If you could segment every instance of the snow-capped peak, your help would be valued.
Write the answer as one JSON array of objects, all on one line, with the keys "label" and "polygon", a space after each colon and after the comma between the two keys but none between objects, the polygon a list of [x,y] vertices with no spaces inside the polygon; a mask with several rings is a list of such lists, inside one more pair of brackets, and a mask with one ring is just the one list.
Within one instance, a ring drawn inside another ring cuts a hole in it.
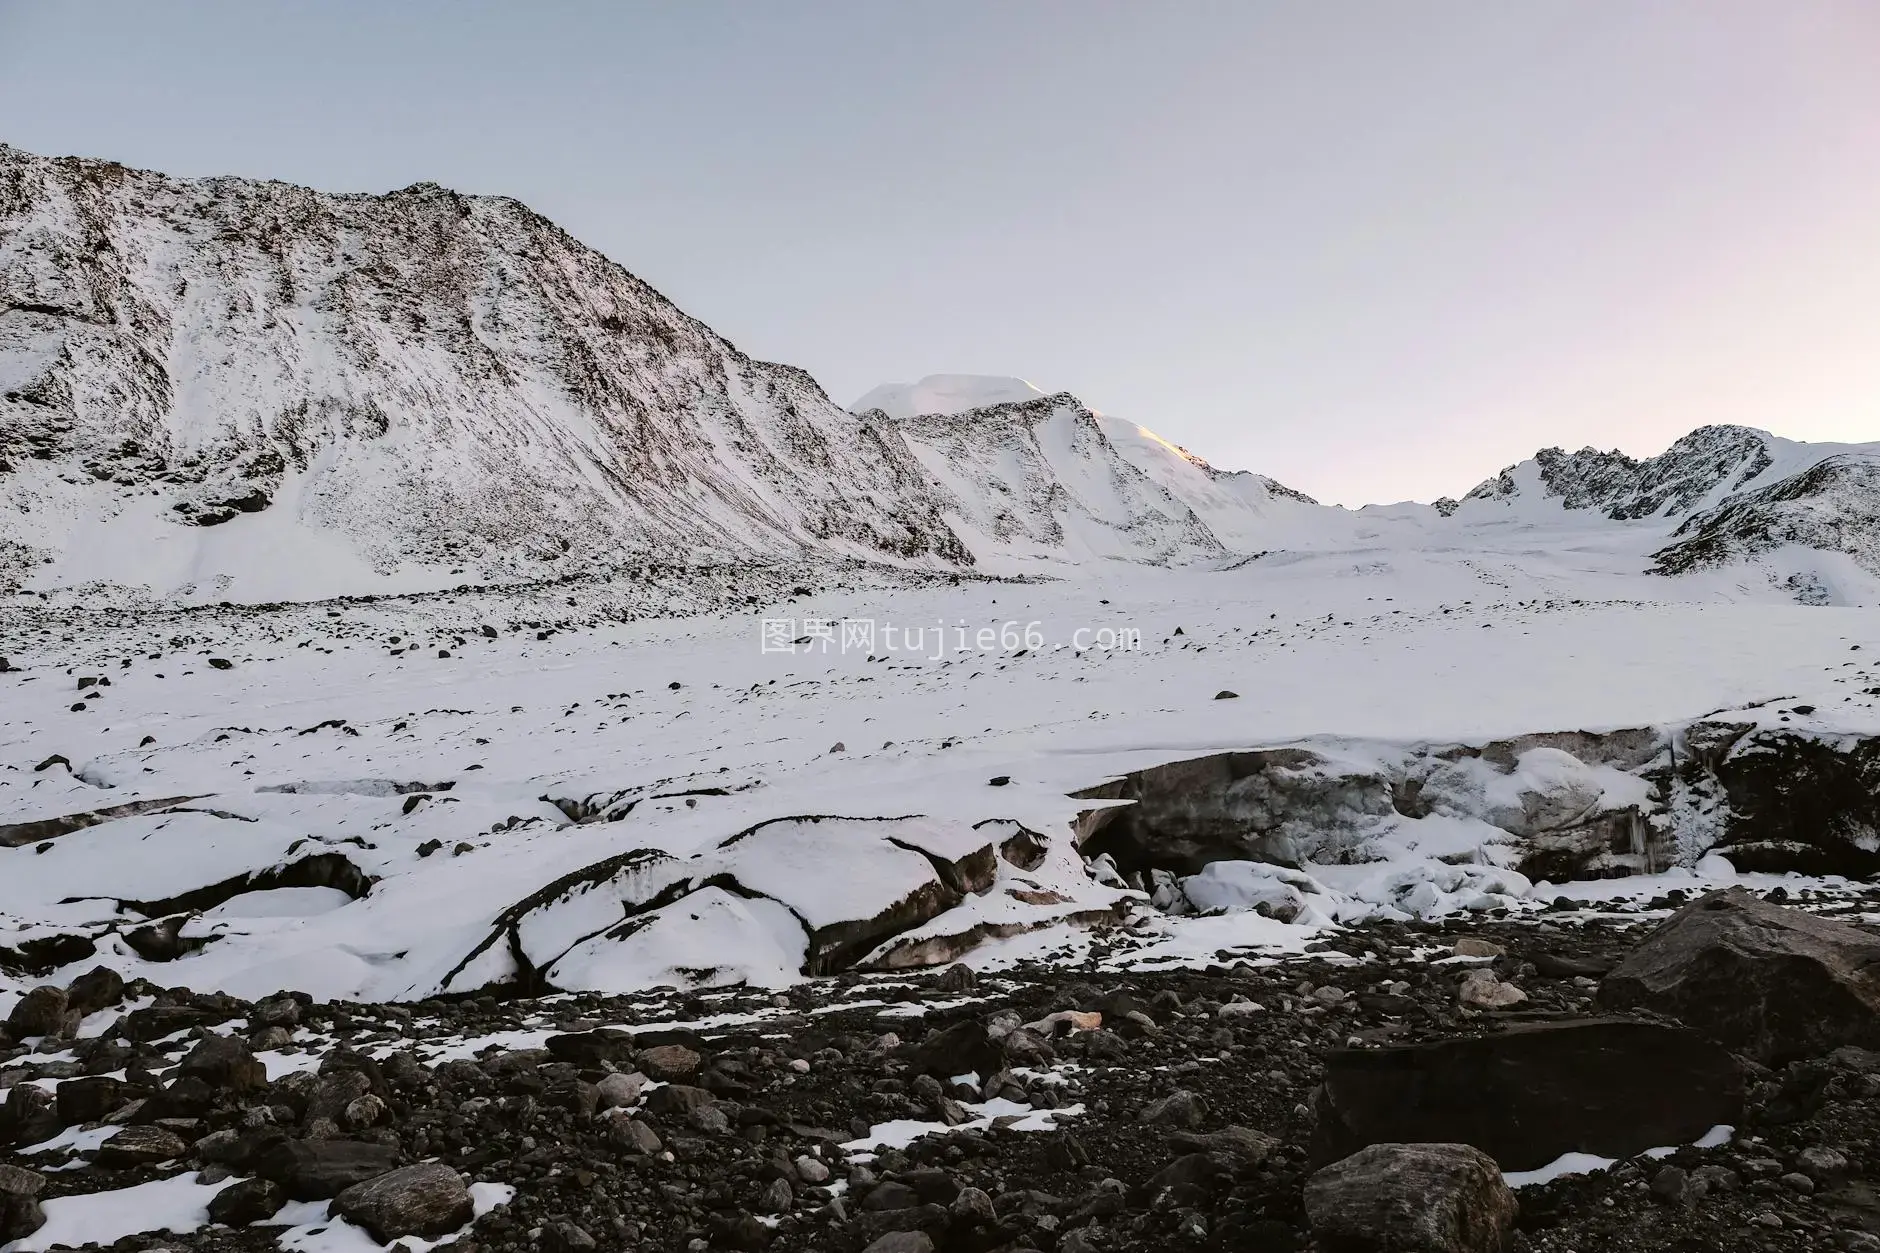
[{"label": "snow-capped peak", "polygon": [[1047,394],[1029,381],[1015,377],[963,374],[932,374],[914,383],[884,383],[872,389],[849,407],[859,415],[878,409],[891,418],[900,419],[933,414],[956,414],[975,409],[1038,399]]}]

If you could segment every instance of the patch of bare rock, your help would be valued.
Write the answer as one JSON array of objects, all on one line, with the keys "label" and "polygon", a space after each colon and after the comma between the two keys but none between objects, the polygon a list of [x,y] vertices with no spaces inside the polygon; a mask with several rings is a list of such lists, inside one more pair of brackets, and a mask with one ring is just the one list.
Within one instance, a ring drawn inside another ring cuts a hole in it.
[{"label": "patch of bare rock", "polygon": [[[1683,903],[1663,919],[1570,913],[1365,927],[1333,935],[1302,959],[1262,965],[1226,951],[1205,969],[1146,973],[1038,966],[824,979],[788,990],[349,1004],[284,994],[256,1003],[85,973],[20,999],[0,1036],[0,1244],[40,1231],[49,1205],[184,1174],[221,1186],[199,1231],[128,1235],[115,1250],[274,1250],[276,1216],[318,1206],[383,1242],[451,1236],[465,1253],[636,1249],[808,1253],[1097,1253],[1251,1250],[1255,1253],[1505,1253],[1880,1250],[1880,963],[1862,909],[1723,894]],[[1606,1169],[1529,1182],[1568,1153],[1608,1160]],[[1489,978],[1521,997],[1475,995]]]}]

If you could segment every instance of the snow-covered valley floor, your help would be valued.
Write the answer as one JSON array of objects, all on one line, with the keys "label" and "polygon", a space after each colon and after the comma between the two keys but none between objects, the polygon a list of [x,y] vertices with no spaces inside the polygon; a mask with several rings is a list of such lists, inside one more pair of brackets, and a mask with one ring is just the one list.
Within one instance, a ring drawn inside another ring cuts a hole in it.
[{"label": "snow-covered valley floor", "polygon": [[[497,944],[463,969],[503,911],[554,880],[634,850],[654,850],[754,891],[688,896],[707,916],[667,919],[618,945],[590,939],[680,873],[650,869],[535,913],[522,929],[532,955],[570,953],[550,983],[612,992],[663,983],[791,982],[805,966],[801,926],[842,923],[893,902],[927,873],[906,840],[971,843],[976,829],[1033,831],[1048,847],[1036,865],[997,864],[998,886],[897,937],[903,947],[983,922],[1031,928],[1063,915],[1127,911],[1141,895],[1091,881],[1068,836],[1086,802],[1069,794],[1166,761],[1303,741],[1372,754],[1390,746],[1672,724],[1716,713],[1829,738],[1880,733],[1880,612],[1794,605],[1747,571],[1674,579],[1642,576],[1605,527],[1596,543],[1528,552],[1519,533],[1462,554],[1388,550],[1276,555],[1221,572],[1124,566],[1059,581],[916,583],[851,574],[731,612],[584,623],[577,596],[490,594],[109,618],[71,609],[8,609],[0,707],[0,823],[22,847],[0,850],[0,948],[62,933],[96,936],[96,955],[127,974],[254,997],[285,988],[366,1000],[413,998],[515,976]],[[1466,855],[1477,828],[1436,817],[1397,823],[1388,865],[1495,860]],[[1154,926],[1206,928],[1208,952],[1230,939],[1296,949],[1309,929],[1243,913]],[[720,848],[740,831],[800,816],[923,822],[924,835],[836,824]],[[181,950],[150,962],[123,941],[157,902],[181,921]],[[358,881],[250,879],[313,853],[340,853]],[[41,841],[30,824],[127,806],[124,815]],[[1324,886],[1365,899],[1366,868],[1325,867]],[[984,946],[973,961],[1051,943],[1054,933]],[[1534,893],[1504,876],[1486,885],[1508,902]]]}]

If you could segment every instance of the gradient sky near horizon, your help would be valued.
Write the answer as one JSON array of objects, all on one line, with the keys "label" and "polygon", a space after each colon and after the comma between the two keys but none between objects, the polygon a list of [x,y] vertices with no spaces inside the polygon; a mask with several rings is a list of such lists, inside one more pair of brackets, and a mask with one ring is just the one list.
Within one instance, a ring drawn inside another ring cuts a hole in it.
[{"label": "gradient sky near horizon", "polygon": [[1142,423],[1224,467],[1257,469],[1325,500],[1349,504],[1455,494],[1540,447],[1597,445],[1650,455],[1698,424],[1735,421],[1810,440],[1880,440],[1880,5],[1870,0],[1556,0],[1315,3],[1070,0],[688,0],[684,3],[0,1],[0,141],[49,155],[79,153],[188,176],[228,173],[376,192],[424,181],[520,198],[632,270],[754,355],[807,367],[842,404],[878,383],[940,372],[1015,374]]}]

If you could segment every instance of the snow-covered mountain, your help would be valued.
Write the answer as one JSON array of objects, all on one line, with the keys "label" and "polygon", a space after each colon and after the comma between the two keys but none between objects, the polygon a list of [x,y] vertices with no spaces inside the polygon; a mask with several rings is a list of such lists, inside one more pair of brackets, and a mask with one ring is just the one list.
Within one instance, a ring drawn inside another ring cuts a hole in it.
[{"label": "snow-covered mountain", "polygon": [[1880,575],[1880,442],[1861,444],[1802,443],[1740,426],[1710,426],[1692,432],[1655,457],[1639,460],[1616,451],[1548,449],[1484,482],[1459,501],[1438,501],[1437,510],[1458,520],[1519,519],[1535,523],[1586,518],[1636,525],[1663,541],[1649,554],[1654,574],[1680,574],[1759,557],[1787,570],[1783,578],[1803,600],[1824,603],[1842,598],[1823,585],[1822,557],[1870,575]]},{"label": "snow-covered mountain", "polygon": [[1641,574],[1759,561],[1804,600],[1849,600],[1848,578],[1880,574],[1874,479],[1880,446],[1802,445],[1743,428],[1704,428],[1643,462],[1616,452],[1546,450],[1452,502],[1353,511],[1320,505],[1260,474],[1224,472],[1140,426],[1017,378],[946,374],[877,388],[845,411],[802,370],[752,359],[624,270],[511,199],[466,196],[426,183],[383,195],[332,194],[238,178],[181,180],[94,160],[40,158],[0,145],[0,587],[27,590],[128,587],[179,600],[277,601],[565,578],[641,568],[863,559],[935,570],[1061,574],[1096,561],[1215,567],[1278,551],[1469,548],[1486,527],[1609,529]]},{"label": "snow-covered mountain", "polygon": [[[887,383],[874,388],[850,406],[854,412],[898,419],[917,447],[935,450],[922,459],[931,468],[945,461],[958,466],[960,455],[997,458],[997,447],[1035,444],[1015,428],[1031,429],[1041,413],[1075,413],[1084,447],[1071,455],[1087,459],[1075,469],[1046,450],[1032,452],[1034,482],[1042,481],[1044,465],[1086,506],[1079,514],[1103,519],[1107,511],[1072,485],[1080,475],[1097,474],[1128,482],[1140,474],[1169,498],[1151,498],[1136,525],[1151,530],[1171,518],[1188,543],[1217,546],[1223,552],[1246,555],[1344,533],[1334,515],[1344,511],[1320,507],[1311,498],[1260,474],[1219,470],[1195,454],[1130,421],[1090,409],[1068,393],[1048,395],[1027,380],[1009,377],[953,374],[928,376],[915,383]],[[1072,449],[1068,430],[1058,437],[1058,447]],[[972,472],[997,474],[989,465],[978,465]]]}]

